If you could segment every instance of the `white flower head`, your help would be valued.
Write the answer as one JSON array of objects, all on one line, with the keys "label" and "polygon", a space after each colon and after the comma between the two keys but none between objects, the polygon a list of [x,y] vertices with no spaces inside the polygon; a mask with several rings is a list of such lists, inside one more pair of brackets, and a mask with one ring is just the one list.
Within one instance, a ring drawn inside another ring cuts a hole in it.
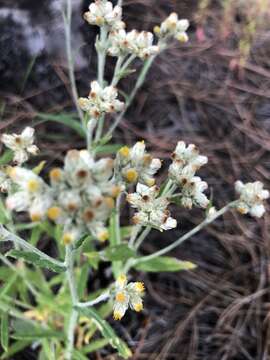
[{"label": "white flower head", "polygon": [[15,167],[9,170],[9,175],[13,183],[18,187],[17,191],[9,195],[6,200],[6,204],[9,209],[19,212],[24,211],[28,211],[32,221],[39,221],[45,217],[48,209],[51,205],[52,201],[51,193],[48,186],[46,185],[40,177],[30,170],[23,168],[19,167]]},{"label": "white flower head", "polygon": [[84,18],[88,23],[92,25],[103,26],[107,26],[113,29],[122,29],[125,25],[122,20],[122,8],[117,5],[113,7],[113,5],[110,1],[104,0],[95,0],[95,2],[91,3],[89,7],[89,11],[84,14]]},{"label": "white flower head", "polygon": [[238,203],[236,207],[238,211],[242,214],[246,214],[248,213],[252,216],[260,218],[265,213],[264,200],[269,199],[269,191],[262,188],[264,184],[259,181],[244,184],[244,183],[238,180],[235,184],[235,189],[238,194],[240,194],[240,198]]},{"label": "white flower head", "polygon": [[167,208],[169,203],[166,197],[158,197],[159,193],[159,189],[155,186],[149,187],[145,185],[138,183],[136,188],[136,192],[127,195],[127,200],[133,208],[138,209],[133,218],[133,222],[136,224],[140,224],[146,226],[151,226],[160,230],[161,231],[165,230],[169,230],[177,226],[176,220],[170,217],[170,213]]},{"label": "white flower head", "polygon": [[1,136],[1,140],[5,145],[7,147],[14,151],[14,155],[14,159],[13,157],[14,162],[20,165],[29,159],[29,154],[34,155],[38,154],[38,149],[36,145],[33,144],[34,140],[34,129],[30,127],[26,127],[21,134],[11,134],[13,135],[4,134]]},{"label": "white flower head", "polygon": [[130,282],[129,284],[125,275],[120,275],[116,281],[114,290],[112,292],[113,304],[114,302],[113,309],[113,316],[115,320],[121,320],[128,308],[137,311],[135,312],[140,312],[143,308],[143,304],[142,297],[144,293],[145,288],[143,282]]},{"label": "white flower head", "polygon": [[120,149],[117,156],[118,160],[118,166],[124,180],[128,183],[133,183],[140,182],[145,184],[149,186],[154,186],[155,182],[154,176],[160,168],[162,164],[160,159],[156,158],[153,158],[150,154],[146,152],[146,148],[143,141],[139,141],[131,148],[125,146]]},{"label": "white flower head", "polygon": [[160,26],[155,27],[154,31],[159,38],[164,39],[168,39],[172,37],[176,39],[181,42],[187,42],[188,40],[188,36],[186,32],[189,26],[189,21],[186,19],[179,19],[177,14],[175,13],[171,13],[161,24]]},{"label": "white flower head", "polygon": [[183,206],[189,209],[191,209],[193,205],[203,208],[205,208],[208,206],[209,202],[208,198],[206,196],[203,192],[208,188],[208,186],[206,182],[202,181],[200,177],[195,176],[190,179],[186,180],[182,185],[181,192],[181,202]]},{"label": "white flower head", "polygon": [[199,151],[196,146],[192,144],[186,145],[184,141],[179,141],[173,154],[172,155],[173,162],[169,169],[169,174],[172,180],[181,181],[182,178],[189,178],[193,177],[196,171],[200,169],[200,167],[204,165],[208,162],[208,158],[199,154]]},{"label": "white flower head", "polygon": [[112,86],[108,86],[103,89],[96,80],[91,83],[91,90],[89,96],[86,98],[79,98],[78,103],[81,109],[89,114],[92,118],[97,119],[101,116],[107,113],[113,113],[121,111],[124,109],[124,103],[117,99],[118,94],[116,88]]}]

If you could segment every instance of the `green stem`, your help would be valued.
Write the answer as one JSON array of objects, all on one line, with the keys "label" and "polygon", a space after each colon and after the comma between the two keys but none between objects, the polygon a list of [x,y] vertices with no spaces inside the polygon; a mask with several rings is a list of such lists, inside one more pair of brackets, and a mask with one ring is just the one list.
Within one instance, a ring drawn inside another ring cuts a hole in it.
[{"label": "green stem", "polygon": [[140,263],[145,262],[146,262],[155,258],[166,254],[197,233],[212,222],[225,213],[230,209],[234,207],[237,202],[238,201],[233,201],[218,211],[210,218],[206,218],[205,220],[190,231],[182,236],[174,242],[166,247],[150,255],[144,256],[138,259],[132,260],[126,264],[125,272],[126,272],[133,266]]},{"label": "green stem", "polygon": [[111,82],[111,86],[116,86],[118,82],[120,79],[120,71],[124,58],[123,56],[119,56],[118,58],[115,66],[113,78]]},{"label": "green stem", "polygon": [[156,56],[157,55],[155,55],[146,60],[145,62],[139,76],[133,89],[127,100],[125,105],[125,109],[118,115],[114,122],[109,129],[105,136],[110,137],[113,132],[119,124],[130,105],[135,97],[138,91],[143,84],[145,80],[147,74]]},{"label": "green stem", "polygon": [[71,31],[72,9],[72,1],[70,0],[66,0],[66,13],[63,13],[64,25],[65,34],[66,46],[66,53],[68,65],[68,70],[71,88],[73,100],[74,103],[80,119],[83,126],[83,113],[78,104],[78,94],[75,77],[74,72],[74,59],[72,54],[71,39]]},{"label": "green stem", "polygon": [[106,27],[104,26],[102,26],[100,30],[100,40],[97,48],[98,56],[98,81],[100,86],[103,87],[104,78],[104,74],[106,57],[106,48],[107,34],[108,32]]},{"label": "green stem", "polygon": [[136,242],[135,243],[134,248],[137,250],[140,246],[144,240],[148,235],[150,232],[152,228],[149,226],[147,226],[138,238]]},{"label": "green stem", "polygon": [[66,264],[66,275],[70,290],[71,297],[72,307],[67,333],[67,345],[65,359],[68,360],[72,360],[74,345],[74,337],[75,329],[77,324],[78,314],[77,310],[75,308],[79,300],[78,298],[77,291],[74,274],[74,252],[71,244],[66,247],[65,266]]},{"label": "green stem", "polygon": [[82,308],[84,307],[88,307],[93,306],[103,301],[107,300],[110,296],[109,292],[106,292],[102,294],[95,299],[91,301],[80,303],[77,304],[77,306]]}]

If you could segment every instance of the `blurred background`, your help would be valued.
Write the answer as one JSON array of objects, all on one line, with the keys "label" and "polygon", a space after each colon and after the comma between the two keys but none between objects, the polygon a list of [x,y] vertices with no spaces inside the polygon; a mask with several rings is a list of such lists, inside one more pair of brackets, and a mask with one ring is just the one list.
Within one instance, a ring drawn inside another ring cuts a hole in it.
[{"label": "blurred background", "polygon": [[[152,152],[163,159],[165,166],[178,140],[196,144],[202,153],[209,157],[209,165],[199,173],[208,182],[214,203],[218,208],[234,197],[234,182],[238,179],[245,181],[261,180],[269,190],[270,152],[270,0],[124,0],[124,18],[129,28],[150,30],[172,11],[191,21],[190,41],[184,45],[174,44],[157,59],[149,74],[146,82],[127,113],[115,135],[114,142],[132,144],[135,140],[144,138]],[[184,244],[172,254],[178,258],[196,263],[198,268],[191,272],[144,275],[147,291],[145,311],[140,317],[129,315],[124,322],[114,324],[117,331],[124,339],[134,346],[135,352],[133,359],[222,360],[270,360],[270,244],[269,231],[270,217],[268,212],[263,219],[256,220],[230,213]],[[65,55],[65,43],[61,10],[64,2],[60,0],[0,0],[0,132],[21,129],[27,125],[35,126],[42,157],[48,159],[45,171],[62,159],[67,149],[84,147],[84,143],[77,133],[64,124],[75,111],[72,101]],[[94,42],[97,29],[84,23],[82,16],[90,1],[73,0],[72,41],[76,63],[76,76],[79,94],[84,97],[88,92],[90,81],[94,79],[96,70]],[[144,245],[143,252],[148,253],[168,244],[179,235],[201,221],[202,213],[196,210],[189,212],[178,210],[179,229],[163,234],[155,232]],[[92,359],[117,359],[106,349],[94,355]],[[120,84],[120,90],[129,91],[135,80],[132,76]],[[36,359],[34,352],[29,349],[15,359]],[[111,76],[113,59],[108,62],[107,76]],[[94,279],[98,283],[98,273]]]}]

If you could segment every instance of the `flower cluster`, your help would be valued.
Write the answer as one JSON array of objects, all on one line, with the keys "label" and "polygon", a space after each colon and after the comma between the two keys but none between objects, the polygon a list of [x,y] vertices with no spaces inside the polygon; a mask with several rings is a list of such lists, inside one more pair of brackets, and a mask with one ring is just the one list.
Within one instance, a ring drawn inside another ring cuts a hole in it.
[{"label": "flower cluster", "polygon": [[116,172],[121,175],[124,180],[128,183],[136,183],[138,182],[143,183],[149,186],[154,186],[155,182],[154,176],[161,166],[161,162],[160,159],[154,158],[146,152],[144,142],[140,141],[135,144],[132,148],[125,146],[118,151],[116,165]]},{"label": "flower cluster", "polygon": [[209,202],[209,201],[203,192],[207,189],[207,182],[202,181],[200,177],[194,176],[197,170],[202,166],[207,163],[208,160],[206,156],[200,155],[198,150],[195,145],[191,144],[187,146],[183,141],[179,141],[177,145],[175,150],[172,156],[173,161],[169,169],[169,175],[170,179],[180,187],[181,191],[181,202],[183,206],[190,209],[193,205],[201,207],[206,208]]},{"label": "flower cluster", "polygon": [[32,144],[34,143],[34,129],[30,127],[26,127],[21,134],[11,134],[13,135],[4,134],[1,136],[1,140],[5,145],[7,147],[13,151],[14,153],[14,157],[13,159],[16,164],[20,165],[29,159],[29,154],[35,155],[38,153],[38,149],[36,145]]},{"label": "flower cluster", "polygon": [[146,59],[151,56],[157,54],[159,51],[159,47],[153,44],[154,37],[151,32],[133,30],[127,33],[124,29],[119,29],[121,30],[111,32],[109,38],[110,42],[110,46],[108,50],[108,54],[112,56],[124,56],[128,54],[132,54],[142,59]]},{"label": "flower cluster", "polygon": [[188,40],[188,36],[186,32],[189,26],[189,21],[185,19],[181,19],[179,20],[178,16],[176,13],[172,13],[169,17],[162,22],[161,26],[156,26],[154,29],[155,34],[161,39],[167,39],[173,37],[179,41],[182,42],[187,42]]},{"label": "flower cluster", "polygon": [[55,168],[50,171],[50,186],[45,183],[34,171],[19,167],[10,168],[6,175],[10,177],[4,181],[12,181],[12,189],[9,193],[6,202],[8,208],[19,212],[24,211],[28,212],[32,221],[41,221],[47,218],[63,226],[63,241],[67,244],[90,232],[93,236],[101,241],[105,241],[108,237],[108,232],[106,227],[106,223],[114,206],[114,199],[118,194],[121,187],[116,185],[112,178],[113,173],[114,161],[109,158],[105,158],[95,161],[91,155],[87,150],[72,150],[67,153],[63,168]]},{"label": "flower cluster", "polygon": [[121,29],[126,25],[122,21],[122,7],[118,6],[113,7],[113,5],[110,1],[104,0],[95,0],[95,2],[90,4],[89,11],[84,14],[84,18],[88,23],[92,25],[103,26],[107,26],[112,29]]},{"label": "flower cluster", "polygon": [[161,231],[170,229],[175,228],[177,224],[176,220],[170,217],[170,213],[167,208],[169,204],[168,199],[164,196],[159,196],[159,190],[157,186],[148,187],[148,186],[138,183],[136,188],[136,192],[127,195],[127,200],[131,205],[134,208],[138,210],[133,217],[133,222],[136,224],[140,224],[146,226],[150,226],[156,228]]},{"label": "flower cluster", "polygon": [[141,282],[132,282],[128,283],[125,275],[120,275],[115,283],[115,287],[112,293],[114,305],[113,306],[113,316],[115,320],[121,320],[125,313],[129,307],[139,313],[143,308],[142,296],[144,292],[144,284]]},{"label": "flower cluster", "polygon": [[267,199],[270,195],[268,190],[263,189],[263,184],[259,181],[252,183],[248,183],[244,184],[240,181],[236,181],[235,186],[236,192],[240,194],[240,199],[238,203],[236,208],[241,214],[245,214],[249,213],[250,215],[258,218],[262,217],[265,212],[265,208],[262,202]]},{"label": "flower cluster", "polygon": [[118,94],[116,88],[112,86],[108,86],[103,88],[99,85],[97,81],[93,81],[91,84],[91,90],[87,98],[79,98],[78,103],[81,109],[89,114],[91,118],[98,119],[102,115],[108,113],[112,113],[122,111],[124,108],[124,103],[118,100],[117,97]]}]

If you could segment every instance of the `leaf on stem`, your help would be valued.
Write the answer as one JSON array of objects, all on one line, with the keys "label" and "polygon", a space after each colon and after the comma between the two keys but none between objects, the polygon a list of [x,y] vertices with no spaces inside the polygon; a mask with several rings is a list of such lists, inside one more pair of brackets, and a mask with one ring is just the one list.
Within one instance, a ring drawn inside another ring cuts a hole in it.
[{"label": "leaf on stem", "polygon": [[[136,265],[136,262],[134,266],[136,270],[147,272],[173,272],[185,270],[191,270],[196,268],[196,265],[191,262],[178,260],[177,258],[165,256],[161,256],[149,260],[144,262],[138,262]],[[138,261],[140,260],[139,258]]]},{"label": "leaf on stem", "polygon": [[100,316],[97,311],[96,311],[92,308],[84,308],[76,307],[76,309],[80,314],[89,318],[94,322],[100,331],[104,338],[108,340],[111,346],[117,350],[120,356],[121,356],[126,359],[130,357],[132,355],[131,351],[125,342],[118,337],[113,329],[106,320],[103,320]]},{"label": "leaf on stem", "polygon": [[46,268],[53,271],[58,273],[63,272],[66,270],[65,266],[61,266],[53,262],[48,259],[42,258],[39,254],[28,251],[12,250],[5,255],[12,257],[16,259],[20,259],[21,258],[27,262],[37,266],[39,267]]}]

